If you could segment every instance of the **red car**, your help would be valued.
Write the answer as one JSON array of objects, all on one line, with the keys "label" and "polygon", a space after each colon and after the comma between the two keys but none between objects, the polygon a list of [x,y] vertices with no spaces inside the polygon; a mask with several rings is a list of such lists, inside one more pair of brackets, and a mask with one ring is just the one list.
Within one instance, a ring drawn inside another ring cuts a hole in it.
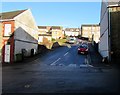
[{"label": "red car", "polygon": [[88,54],[88,46],[86,45],[80,45],[78,48],[78,54]]}]

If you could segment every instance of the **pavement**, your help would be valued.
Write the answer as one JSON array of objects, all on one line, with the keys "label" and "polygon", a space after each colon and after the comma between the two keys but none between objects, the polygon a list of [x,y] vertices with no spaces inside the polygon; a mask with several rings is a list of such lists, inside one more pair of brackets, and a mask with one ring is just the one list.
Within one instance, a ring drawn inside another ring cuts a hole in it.
[{"label": "pavement", "polygon": [[52,50],[47,49],[33,56],[25,57],[24,58],[22,61],[15,62],[10,64],[8,63],[4,63],[3,62],[2,67],[8,66],[12,66],[21,65],[27,64],[43,56],[49,52],[53,50],[51,49]]},{"label": "pavement", "polygon": [[99,53],[99,52],[95,50],[94,46],[90,43],[89,44],[89,53],[91,61],[90,64],[96,66],[105,66],[107,64],[103,63],[102,62],[102,57]]},{"label": "pavement", "polygon": [[102,58],[103,59],[99,52],[95,50],[94,46],[90,43],[89,44],[89,49],[90,47],[89,54],[90,60],[90,64],[94,66],[94,67],[98,67],[109,68],[115,68],[119,69],[120,67],[120,65],[118,61],[116,61],[120,59],[118,59],[113,61],[109,63],[106,63],[102,62]]}]

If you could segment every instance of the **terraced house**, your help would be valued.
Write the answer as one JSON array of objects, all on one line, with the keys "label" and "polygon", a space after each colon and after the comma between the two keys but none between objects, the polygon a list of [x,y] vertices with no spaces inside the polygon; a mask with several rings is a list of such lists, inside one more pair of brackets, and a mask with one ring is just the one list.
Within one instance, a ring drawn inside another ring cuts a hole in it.
[{"label": "terraced house", "polygon": [[79,36],[81,32],[80,28],[65,28],[65,35],[68,36],[76,36],[77,38],[78,34]]},{"label": "terraced house", "polygon": [[63,28],[64,27],[58,26],[51,26],[50,31],[52,34],[52,38],[55,39],[59,39],[64,37]]},{"label": "terraced house", "polygon": [[97,44],[99,42],[100,34],[100,28],[99,24],[83,24],[85,25],[81,25],[81,36],[85,38],[88,38],[90,42],[91,41],[95,41]]},{"label": "terraced house", "polygon": [[42,44],[43,43],[44,45],[44,41],[51,41],[52,39],[52,33],[50,31],[50,26],[38,26],[39,31],[38,32],[38,44]]},{"label": "terraced house", "polygon": [[32,54],[33,54],[37,53],[38,43],[38,28],[35,21],[30,9],[25,9],[27,10],[19,10],[15,11],[7,12],[0,13],[0,17],[2,18],[0,21],[0,22],[2,25],[2,32],[1,30],[2,34],[2,62],[9,63],[13,63],[14,61],[18,61],[18,56],[16,55],[21,55],[22,57],[25,56],[23,57],[30,56],[32,52]]}]

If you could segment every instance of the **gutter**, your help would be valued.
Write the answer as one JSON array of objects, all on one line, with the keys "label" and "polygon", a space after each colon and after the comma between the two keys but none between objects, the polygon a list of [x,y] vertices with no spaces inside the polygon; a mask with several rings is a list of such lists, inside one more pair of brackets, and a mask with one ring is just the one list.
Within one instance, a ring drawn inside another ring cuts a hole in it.
[{"label": "gutter", "polygon": [[0,20],[0,22],[5,21],[14,21],[14,19],[2,19],[4,20]]}]

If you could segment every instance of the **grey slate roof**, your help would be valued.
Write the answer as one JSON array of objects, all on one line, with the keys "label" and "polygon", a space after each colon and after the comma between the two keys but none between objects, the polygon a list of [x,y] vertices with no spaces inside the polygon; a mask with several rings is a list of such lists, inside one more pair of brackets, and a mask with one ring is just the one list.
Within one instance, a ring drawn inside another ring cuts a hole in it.
[{"label": "grey slate roof", "polygon": [[0,17],[2,20],[7,19],[12,19],[23,12],[27,10],[19,10],[17,11],[6,12],[0,13]]}]

